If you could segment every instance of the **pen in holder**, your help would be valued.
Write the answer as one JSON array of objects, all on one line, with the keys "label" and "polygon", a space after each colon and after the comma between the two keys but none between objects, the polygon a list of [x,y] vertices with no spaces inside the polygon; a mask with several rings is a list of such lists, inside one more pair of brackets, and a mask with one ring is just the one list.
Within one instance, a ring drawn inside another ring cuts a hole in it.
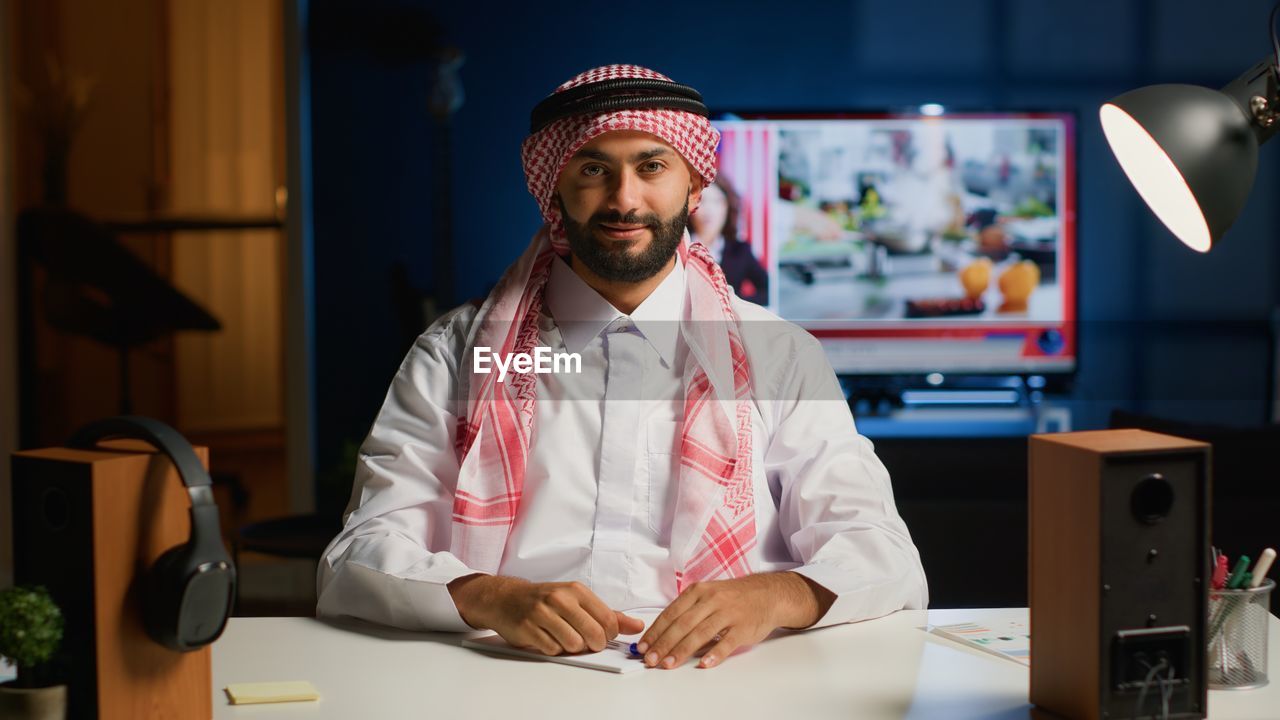
[{"label": "pen in holder", "polygon": [[1253,689],[1267,685],[1268,620],[1271,594],[1276,581],[1268,579],[1255,588],[1227,589],[1211,589],[1209,595],[1208,684],[1211,689]]}]

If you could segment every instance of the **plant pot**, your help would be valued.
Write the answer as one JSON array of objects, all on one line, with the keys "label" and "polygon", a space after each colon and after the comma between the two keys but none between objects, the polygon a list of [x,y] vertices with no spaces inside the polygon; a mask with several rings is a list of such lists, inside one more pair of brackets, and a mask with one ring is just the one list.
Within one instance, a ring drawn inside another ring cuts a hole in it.
[{"label": "plant pot", "polygon": [[42,688],[16,688],[10,683],[0,684],[0,717],[17,720],[66,720],[67,688],[66,684]]}]

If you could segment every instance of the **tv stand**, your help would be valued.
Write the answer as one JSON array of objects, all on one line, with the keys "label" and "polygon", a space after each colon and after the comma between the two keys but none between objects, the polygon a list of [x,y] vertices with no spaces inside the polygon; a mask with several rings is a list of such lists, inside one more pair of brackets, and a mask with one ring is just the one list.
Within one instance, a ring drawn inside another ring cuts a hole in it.
[{"label": "tv stand", "polygon": [[1070,409],[1047,399],[1045,378],[1038,376],[986,376],[946,377],[936,373],[922,376],[847,376],[840,379],[859,431],[870,437],[965,437],[1027,435],[1035,433],[1067,431],[1071,429]]}]

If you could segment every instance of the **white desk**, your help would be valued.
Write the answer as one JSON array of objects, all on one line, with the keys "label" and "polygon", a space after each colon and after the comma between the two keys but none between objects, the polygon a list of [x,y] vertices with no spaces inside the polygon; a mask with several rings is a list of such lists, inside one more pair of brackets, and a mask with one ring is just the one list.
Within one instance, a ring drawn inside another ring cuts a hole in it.
[{"label": "white desk", "polygon": [[[356,623],[333,625],[307,618],[235,618],[213,648],[214,718],[516,718],[520,720],[580,718],[641,719],[730,717],[808,720],[822,718],[923,718],[1012,720],[1030,717],[1027,667],[924,633],[926,611],[905,611],[877,620],[782,635],[728,659],[721,667],[700,670],[691,663],[676,670],[649,670],[621,675],[486,653],[459,647],[461,635],[409,633]],[[1269,641],[1271,685],[1255,691],[1209,691],[1209,718],[1275,720],[1280,712],[1280,621],[1272,616]],[[230,682],[310,680],[323,696],[318,702],[247,706],[230,706],[223,690]],[[972,610],[928,610],[928,623],[957,622]],[[1002,611],[1025,617],[1025,608]]]}]

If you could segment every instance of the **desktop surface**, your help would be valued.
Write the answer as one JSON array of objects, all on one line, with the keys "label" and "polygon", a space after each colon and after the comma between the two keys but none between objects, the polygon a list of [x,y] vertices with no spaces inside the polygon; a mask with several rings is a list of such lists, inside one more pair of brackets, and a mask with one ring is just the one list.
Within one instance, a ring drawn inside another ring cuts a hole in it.
[{"label": "desktop surface", "polygon": [[[233,618],[213,649],[214,718],[412,718],[428,717],[469,718],[518,717],[522,719],[587,717],[632,718],[678,717],[923,719],[1032,718],[1026,667],[922,631],[927,625],[961,622],[981,613],[983,618],[1026,618],[1026,608],[1013,609],[904,611],[879,619],[778,636],[732,657],[715,669],[699,669],[692,663],[675,670],[650,670],[622,675],[486,653],[459,646],[464,634],[414,633],[354,622],[331,623],[308,618]],[[1275,718],[1280,707],[1280,682],[1251,691],[1209,691],[1209,718],[1224,720]],[[269,705],[231,706],[223,689],[230,683],[308,680],[320,691],[320,701]],[[1272,616],[1269,631],[1270,671],[1280,667],[1280,621]]]}]

